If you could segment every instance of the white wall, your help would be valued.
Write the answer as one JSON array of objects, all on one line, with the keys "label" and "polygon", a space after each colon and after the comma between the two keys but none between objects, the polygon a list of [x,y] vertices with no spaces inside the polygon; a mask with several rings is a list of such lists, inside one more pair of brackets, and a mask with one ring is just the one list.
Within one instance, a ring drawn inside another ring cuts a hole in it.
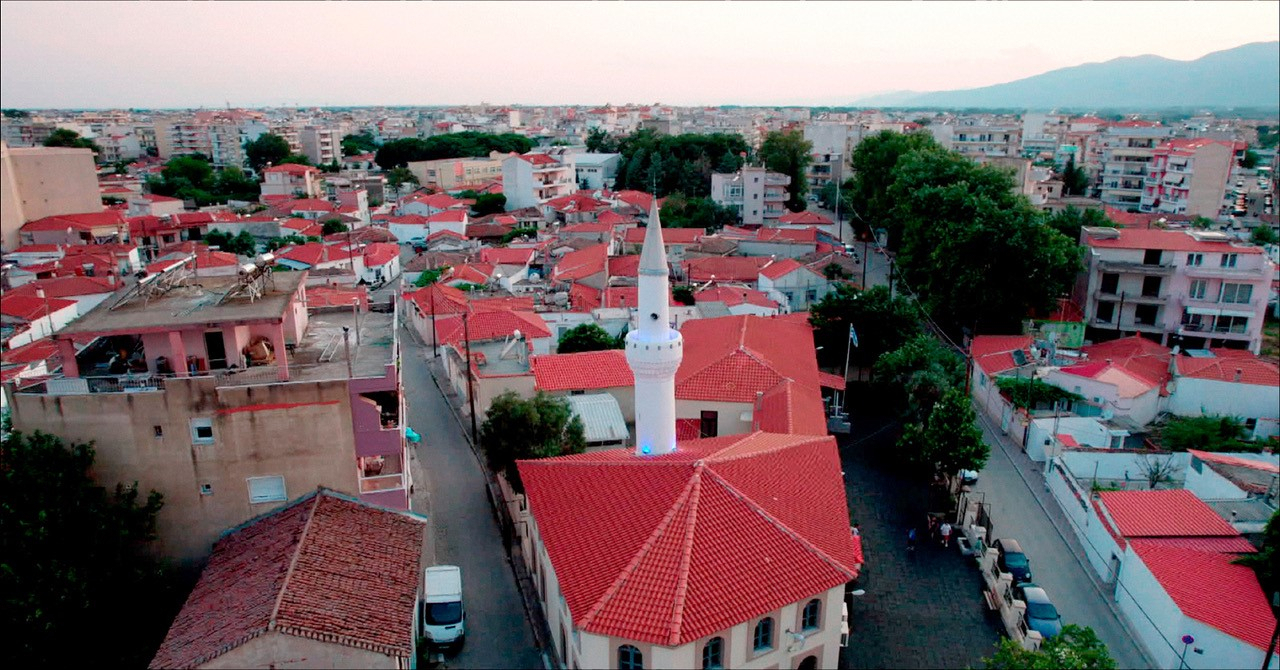
[{"label": "white wall", "polygon": [[1085,549],[1085,554],[1096,574],[1104,581],[1109,582],[1111,578],[1111,557],[1122,555],[1118,545],[1106,530],[1094,507],[1089,490],[1070,478],[1080,475],[1063,468],[1060,462],[1047,473],[1046,480],[1050,492],[1065,514]]},{"label": "white wall", "polygon": [[1280,418],[1280,386],[1265,386],[1186,377],[1178,377],[1169,398],[1167,408],[1170,413],[1180,416],[1225,415],[1238,417],[1242,419],[1271,419],[1258,421],[1252,438],[1265,440],[1275,434],[1278,426],[1276,419]]},{"label": "white wall", "polygon": [[[1064,452],[1061,456],[1061,460],[1076,478],[1091,478],[1096,476],[1100,482],[1107,480],[1125,480],[1126,474],[1132,483],[1126,488],[1143,490],[1147,487],[1143,474],[1144,457],[1141,453],[1127,452],[1102,452],[1073,450]],[[1181,481],[1189,471],[1190,454],[1184,452],[1167,454],[1158,454],[1150,456],[1163,462],[1168,458],[1176,472],[1171,475],[1175,481]]]},{"label": "white wall", "polygon": [[1071,435],[1081,446],[1100,448],[1111,448],[1112,440],[1109,430],[1102,424],[1093,418],[1085,417],[1063,416],[1056,420],[1052,418],[1043,418],[1032,420],[1026,445],[1026,452],[1033,461],[1042,462],[1047,460],[1048,452],[1055,450],[1052,444],[1046,446],[1046,441],[1052,441],[1055,430],[1059,434]]},{"label": "white wall", "polygon": [[[1205,464],[1197,459],[1188,459],[1195,461],[1187,466],[1184,487],[1202,500],[1227,499],[1248,499],[1249,494]],[[1199,468],[1195,466],[1195,462],[1200,462]]]}]

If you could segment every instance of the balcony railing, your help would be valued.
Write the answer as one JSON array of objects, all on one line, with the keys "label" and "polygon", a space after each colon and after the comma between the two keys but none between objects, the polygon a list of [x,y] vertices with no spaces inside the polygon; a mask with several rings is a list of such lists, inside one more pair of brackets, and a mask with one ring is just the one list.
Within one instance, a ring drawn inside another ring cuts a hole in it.
[{"label": "balcony railing", "polygon": [[1106,272],[1131,273],[1158,275],[1172,275],[1175,267],[1171,264],[1148,264],[1136,262],[1118,261],[1099,261],[1098,266],[1101,271]]},{"label": "balcony railing", "polygon": [[395,473],[393,474],[381,475],[370,477],[363,477],[359,478],[359,483],[360,493],[373,493],[397,490],[403,490],[405,487],[405,478],[403,473]]}]

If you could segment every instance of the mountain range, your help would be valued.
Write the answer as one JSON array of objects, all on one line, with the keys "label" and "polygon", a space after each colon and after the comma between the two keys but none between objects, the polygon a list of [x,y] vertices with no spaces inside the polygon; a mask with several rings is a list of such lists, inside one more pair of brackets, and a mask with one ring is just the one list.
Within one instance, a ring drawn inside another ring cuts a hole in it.
[{"label": "mountain range", "polygon": [[1154,55],[1127,57],[1063,68],[1005,83],[978,88],[932,92],[898,91],[869,96],[855,101],[855,106],[966,108],[1022,108],[1036,110],[1064,108],[1141,110],[1183,107],[1242,108],[1280,108],[1280,42],[1258,42],[1211,53],[1191,61],[1174,60]]}]

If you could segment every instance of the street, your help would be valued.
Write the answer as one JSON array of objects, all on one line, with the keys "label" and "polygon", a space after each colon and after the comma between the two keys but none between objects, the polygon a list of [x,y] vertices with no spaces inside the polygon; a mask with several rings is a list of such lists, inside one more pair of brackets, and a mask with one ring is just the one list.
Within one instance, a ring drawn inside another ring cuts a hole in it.
[{"label": "street", "polygon": [[1030,558],[1033,581],[1044,588],[1066,622],[1092,627],[1107,647],[1120,668],[1140,668],[1153,667],[1108,602],[1107,592],[1084,564],[1084,549],[1070,528],[1065,516],[1049,493],[1039,472],[1044,466],[1033,462],[1008,438],[980,416],[985,441],[991,448],[990,458],[973,490],[983,492],[990,507],[995,538],[1016,538]]},{"label": "street", "polygon": [[490,504],[482,471],[458,424],[428,372],[426,358],[430,353],[406,330],[402,329],[400,339],[402,351],[402,375],[407,407],[407,424],[423,436],[415,449],[415,459],[421,466],[415,473],[414,510],[429,516],[429,550],[434,549],[434,563],[457,565],[462,571],[467,632],[465,646],[454,656],[446,656],[446,666],[464,668],[543,668],[542,656],[538,651]]}]

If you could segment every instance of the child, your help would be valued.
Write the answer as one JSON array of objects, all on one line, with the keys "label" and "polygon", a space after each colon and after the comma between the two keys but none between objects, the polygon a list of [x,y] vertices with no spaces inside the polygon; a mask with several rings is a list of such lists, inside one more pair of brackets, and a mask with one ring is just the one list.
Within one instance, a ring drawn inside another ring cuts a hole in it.
[{"label": "child", "polygon": [[942,546],[946,547],[949,543],[949,537],[952,531],[952,525],[948,522],[944,521],[940,528],[940,532],[942,540]]}]

